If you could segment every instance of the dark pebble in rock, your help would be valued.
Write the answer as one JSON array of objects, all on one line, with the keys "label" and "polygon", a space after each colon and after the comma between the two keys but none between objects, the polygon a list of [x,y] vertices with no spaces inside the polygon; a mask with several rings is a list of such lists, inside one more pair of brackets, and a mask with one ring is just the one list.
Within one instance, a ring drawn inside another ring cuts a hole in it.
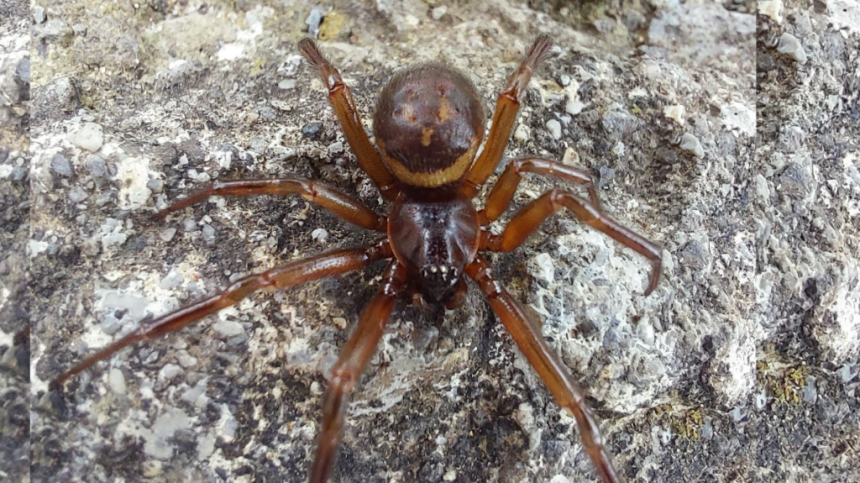
[{"label": "dark pebble in rock", "polygon": [[152,179],[147,182],[147,186],[152,192],[157,193],[162,193],[164,184],[162,180],[158,179]]},{"label": "dark pebble in rock", "polygon": [[13,168],[10,178],[14,182],[21,182],[27,177],[28,171],[25,167],[21,166],[17,166]]},{"label": "dark pebble in rock", "polygon": [[103,178],[107,172],[107,164],[103,158],[94,154],[90,154],[87,158],[86,163],[87,167],[90,171],[90,174],[97,178]]},{"label": "dark pebble in rock", "polygon": [[82,188],[78,186],[74,186],[69,192],[69,199],[74,203],[78,203],[86,199],[88,195]]},{"label": "dark pebble in rock", "polygon": [[15,71],[16,80],[21,83],[30,83],[30,61],[29,57],[24,57],[26,58],[21,59],[16,67],[16,73]]},{"label": "dark pebble in rock", "polygon": [[314,140],[320,140],[322,133],[322,122],[312,122],[305,125],[302,129],[302,133],[303,137]]},{"label": "dark pebble in rock", "polygon": [[613,169],[606,167],[599,167],[599,178],[597,184],[599,189],[603,189],[615,176],[615,172]]},{"label": "dark pebble in rock", "polygon": [[63,155],[58,153],[52,158],[50,167],[53,172],[57,174],[65,177],[69,177],[73,175],[72,167],[68,159]]}]

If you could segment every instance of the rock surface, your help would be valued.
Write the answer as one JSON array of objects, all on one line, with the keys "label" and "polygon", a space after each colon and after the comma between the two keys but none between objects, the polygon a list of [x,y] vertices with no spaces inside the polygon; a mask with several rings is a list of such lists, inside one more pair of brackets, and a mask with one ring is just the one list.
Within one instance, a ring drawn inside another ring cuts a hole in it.
[{"label": "rock surface", "polygon": [[[628,481],[858,481],[850,460],[858,436],[858,268],[857,54],[860,34],[822,9],[786,2],[781,25],[755,13],[711,3],[635,2],[578,10],[534,1],[535,10],[509,2],[336,1],[314,18],[322,50],[343,73],[368,128],[375,95],[393,71],[411,62],[441,59],[471,74],[490,114],[502,86],[537,33],[548,33],[556,45],[530,85],[506,159],[529,155],[569,160],[594,172],[606,212],[664,247],[663,281],[651,296],[642,298],[649,266],[642,258],[563,213],[550,218],[518,251],[488,257],[511,292],[542,316],[543,332],[591,397],[617,465]],[[241,276],[328,249],[369,244],[374,238],[298,198],[210,199],[156,223],[148,215],[215,180],[299,175],[337,186],[382,214],[388,209],[354,161],[320,82],[295,50],[316,7],[291,0],[266,5],[153,2],[46,6],[47,22],[35,28],[32,67],[30,276],[33,297],[32,481],[304,481],[312,458],[326,376],[364,306],[377,288],[380,267],[249,299],[176,333],[124,350],[66,385],[66,416],[46,393],[48,382],[88,353],[152,318],[215,292]],[[595,481],[573,420],[558,408],[473,286],[463,309],[422,311],[402,304],[355,394],[334,481],[500,481]],[[513,203],[519,207],[559,183],[531,175],[524,180]],[[791,53],[781,53],[777,44],[785,32],[800,42]],[[56,170],[55,157],[67,160],[69,170]]]},{"label": "rock surface", "polygon": [[28,269],[27,250],[30,226],[29,221],[29,123],[30,75],[29,38],[30,15],[27,2],[2,2],[0,6],[0,476],[0,480],[14,482],[27,481],[29,475],[30,449],[30,424],[28,374],[30,370],[27,338],[24,330],[29,324]]}]

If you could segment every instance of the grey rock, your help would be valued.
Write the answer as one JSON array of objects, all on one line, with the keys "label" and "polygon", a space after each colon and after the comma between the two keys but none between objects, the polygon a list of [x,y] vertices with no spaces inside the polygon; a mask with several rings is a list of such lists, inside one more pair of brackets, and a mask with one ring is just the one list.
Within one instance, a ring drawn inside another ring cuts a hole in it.
[{"label": "grey rock", "polygon": [[328,146],[328,149],[329,153],[334,154],[339,154],[343,152],[344,150],[344,146],[342,142],[338,141]]},{"label": "grey rock", "polygon": [[32,101],[30,104],[31,110],[31,116],[37,119],[53,119],[64,117],[63,114],[68,113],[77,108],[79,102],[77,88],[71,78],[67,77],[60,77],[43,86],[35,88],[31,91]]},{"label": "grey rock", "polygon": [[799,40],[794,36],[789,33],[783,33],[780,38],[777,47],[778,52],[788,55],[800,64],[805,64],[807,61],[807,56]]},{"label": "grey rock", "polygon": [[316,37],[319,31],[319,27],[323,17],[324,13],[322,9],[318,8],[313,8],[307,18],[305,19],[305,23],[308,27],[308,32],[311,37],[314,38]]},{"label": "grey rock", "polygon": [[100,178],[105,178],[107,174],[107,165],[104,159],[100,156],[91,154],[86,157],[85,163],[90,173],[93,177]]},{"label": "grey rock", "polygon": [[162,289],[168,290],[172,290],[180,287],[184,280],[183,276],[177,272],[171,271],[162,279],[159,285]]},{"label": "grey rock", "polygon": [[39,38],[51,41],[60,41],[74,33],[65,21],[58,19],[52,19],[42,24],[37,26],[35,30],[37,39]]},{"label": "grey rock", "polygon": [[314,140],[320,140],[322,133],[322,122],[312,122],[305,125],[302,129],[302,135],[306,138]]},{"label": "grey rock", "polygon": [[15,77],[16,81],[23,84],[29,84],[31,71],[30,60],[29,55],[19,61],[17,65],[16,64]]},{"label": "grey rock", "polygon": [[213,327],[218,333],[224,337],[233,337],[239,335],[243,335],[245,332],[243,327],[240,323],[232,321],[220,320],[215,323]]},{"label": "grey rock", "polygon": [[70,142],[80,148],[90,152],[95,152],[100,149],[104,142],[103,128],[98,124],[91,122],[85,122],[67,136]]},{"label": "grey rock", "polygon": [[204,241],[207,245],[213,245],[216,241],[216,234],[215,230],[212,226],[208,224],[204,224],[202,228],[202,232]]},{"label": "grey rock", "polygon": [[163,229],[159,232],[159,236],[162,240],[166,242],[170,242],[173,238],[177,232],[176,228],[170,227]]},{"label": "grey rock", "polygon": [[704,150],[698,138],[692,134],[686,133],[681,137],[680,147],[683,149],[693,153],[696,157],[701,158],[704,156]]},{"label": "grey rock", "polygon": [[[319,42],[322,51],[343,74],[368,133],[377,89],[406,61],[447,60],[471,74],[489,115],[503,83],[537,31],[549,33],[557,43],[528,88],[518,122],[532,133],[508,145],[504,157],[537,156],[560,159],[568,147],[579,154],[578,164],[597,175],[603,210],[626,227],[664,247],[664,278],[652,296],[639,296],[648,274],[648,261],[562,211],[550,217],[514,252],[488,255],[502,284],[538,315],[541,331],[599,410],[608,448],[628,481],[731,481],[743,467],[782,481],[853,481],[855,474],[827,449],[857,438],[857,413],[848,411],[856,386],[857,360],[832,363],[850,347],[825,333],[847,333],[838,294],[853,287],[842,269],[857,256],[852,211],[856,198],[846,155],[858,133],[851,123],[857,39],[846,26],[834,27],[825,14],[790,3],[781,29],[803,39],[807,67],[776,61],[757,72],[762,52],[780,59],[773,46],[756,48],[756,14],[736,12],[737,2],[660,2],[653,11],[630,1],[612,7],[613,30],[600,38],[570,25],[611,25],[600,12],[585,20],[574,7],[565,15],[538,2],[445,2],[446,16],[435,22],[428,2],[389,0],[374,3],[338,0],[325,8],[350,13],[342,41]],[[34,81],[30,135],[52,153],[65,150],[62,129],[89,115],[111,134],[102,149],[111,165],[123,154],[141,159],[141,181],[165,180],[156,207],[200,189],[199,172],[216,179],[307,177],[330,184],[384,215],[387,207],[347,147],[327,160],[327,148],[342,135],[319,78],[294,49],[313,5],[295,9],[277,2],[237,10],[226,4],[144,15],[120,1],[112,15],[52,3],[52,17],[88,26],[88,36],[70,39],[73,45],[47,44],[48,55],[33,63],[32,79],[73,78],[85,106],[47,102],[48,86]],[[110,458],[113,478],[140,479],[146,471],[159,481],[205,481],[253,476],[286,481],[306,480],[330,369],[378,284],[381,265],[347,275],[255,296],[169,336],[120,352],[68,386],[76,388],[67,421],[32,411],[32,433],[50,436],[27,451],[35,481],[92,481],[104,479],[104,455],[138,441],[139,459]],[[594,472],[583,452],[573,420],[557,405],[473,286],[460,309],[425,312],[399,304],[376,354],[353,392],[337,475],[350,481],[443,481],[594,481]],[[87,175],[54,180],[57,191],[44,193],[25,233],[55,233],[59,254],[29,259],[37,292],[30,305],[33,318],[48,321],[33,337],[35,347],[49,347],[32,366],[44,382],[79,357],[78,348],[94,335],[88,329],[100,287],[137,293],[158,313],[214,295],[229,280],[328,250],[310,235],[320,227],[337,248],[361,246],[374,239],[298,196],[263,196],[197,204],[159,224],[143,223],[152,206],[126,211],[113,204],[97,206],[95,199],[115,200],[120,181]],[[778,364],[756,378],[755,365],[768,357],[816,377],[816,402],[803,402],[804,382],[795,387],[798,403],[775,401],[770,384],[789,380]],[[511,207],[491,229],[502,229],[516,210],[554,185],[584,196],[583,187],[532,174],[524,176]],[[671,140],[684,133],[661,114],[662,105],[685,105],[688,113],[684,127],[708,150],[705,159],[681,154]],[[122,35],[139,40],[138,67],[124,71],[120,59],[104,55]],[[129,243],[99,251],[102,219],[119,219]],[[170,269],[188,276],[175,301],[165,301],[159,282]],[[159,83],[175,59],[200,62],[200,71]],[[129,376],[124,401],[114,397],[106,376],[111,367]],[[565,122],[568,95],[551,84],[565,74],[581,103]],[[65,195],[78,185],[91,194],[85,207],[68,214]],[[529,273],[529,262],[543,252],[552,261],[552,280]],[[263,99],[279,111],[273,121],[247,122]],[[793,162],[810,177],[784,193]],[[177,364],[186,375],[158,383],[163,364]],[[81,246],[80,264],[63,261],[67,246]],[[215,245],[203,243],[204,223],[219,231]],[[564,129],[558,141],[544,127],[555,117]],[[290,76],[271,69],[296,56]],[[167,225],[179,230],[168,243],[156,238]],[[305,138],[301,129],[320,121],[318,137]],[[139,252],[129,249],[140,237],[151,241]],[[406,31],[378,43],[378,32]],[[771,196],[757,196],[760,174]],[[295,81],[290,90],[275,88],[284,79]],[[831,229],[844,241],[829,244]]]},{"label": "grey rock", "polygon": [[88,196],[87,192],[79,186],[75,186],[69,190],[69,199],[74,203],[79,203],[87,198]]},{"label": "grey rock", "polygon": [[161,193],[163,190],[164,184],[161,179],[150,179],[145,186],[149,189],[154,193]]},{"label": "grey rock", "polygon": [[615,109],[603,115],[602,125],[609,136],[613,139],[619,139],[625,135],[630,133],[637,129],[639,122],[631,113],[620,109]]},{"label": "grey rock", "polygon": [[66,177],[70,177],[74,174],[72,166],[68,159],[63,155],[57,152],[52,158],[50,164],[51,171],[61,176]]}]

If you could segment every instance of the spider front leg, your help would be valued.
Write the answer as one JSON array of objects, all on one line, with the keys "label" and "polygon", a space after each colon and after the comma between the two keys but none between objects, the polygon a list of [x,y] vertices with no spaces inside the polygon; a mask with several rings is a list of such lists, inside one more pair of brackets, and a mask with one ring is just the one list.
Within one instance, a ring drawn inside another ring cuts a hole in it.
[{"label": "spider front leg", "polygon": [[520,106],[530,80],[535,70],[545,56],[552,44],[551,39],[545,35],[540,35],[534,42],[519,68],[509,79],[507,84],[499,95],[490,131],[482,152],[467,175],[463,190],[469,198],[473,197],[493,172],[501,159],[510,136]]},{"label": "spider front leg", "polygon": [[345,136],[357,159],[362,168],[374,182],[384,197],[389,200],[394,200],[397,196],[399,190],[395,187],[395,178],[386,167],[372,145],[362,125],[361,120],[350,91],[343,81],[339,72],[322,55],[316,45],[311,39],[305,38],[298,45],[300,52],[317,71],[328,90],[330,102],[335,111],[343,128]]},{"label": "spider front leg", "polygon": [[406,268],[395,260],[389,267],[384,277],[384,284],[365,309],[357,326],[344,348],[340,357],[332,371],[332,377],[323,401],[323,421],[316,454],[310,477],[310,483],[325,483],[328,479],[335,462],[337,451],[342,435],[350,396],[366,365],[374,353],[391,313],[395,299],[401,292],[406,279]]},{"label": "spider front leg", "polygon": [[147,323],[143,323],[135,330],[85,359],[55,379],[50,384],[50,390],[60,389],[66,380],[133,343],[153,338],[178,329],[229,306],[236,304],[251,294],[261,289],[268,288],[278,289],[344,273],[364,267],[375,261],[393,256],[387,238],[384,238],[365,248],[341,250],[291,262],[255,275],[251,275],[235,282],[223,292],[173,312]]},{"label": "spider front leg", "polygon": [[584,169],[567,165],[551,160],[539,158],[521,158],[510,161],[496,183],[487,199],[484,211],[487,222],[491,222],[497,219],[508,207],[516,191],[524,173],[533,173],[548,176],[553,176],[563,180],[585,186],[592,204],[599,208],[600,202],[591,175]]},{"label": "spider front leg", "polygon": [[605,483],[617,483],[623,481],[613,465],[611,456],[603,443],[603,439],[596,419],[586,405],[584,392],[573,380],[562,363],[540,333],[539,329],[528,317],[522,306],[516,301],[492,275],[490,267],[482,257],[478,256],[473,262],[466,266],[465,273],[475,281],[488,299],[492,308],[508,331],[523,354],[547,386],[559,404],[570,412],[576,420],[585,449],[599,474]]},{"label": "spider front leg", "polygon": [[553,189],[527,205],[515,214],[502,234],[498,236],[485,232],[482,249],[501,252],[509,252],[521,245],[534,230],[550,215],[563,208],[567,208],[581,221],[649,259],[652,265],[648,286],[643,295],[649,295],[656,287],[660,278],[662,250],[659,246],[625,227],[613,218],[602,212],[599,207],[576,195],[562,190]]},{"label": "spider front leg", "polygon": [[178,201],[156,215],[163,218],[169,214],[201,201],[213,195],[228,196],[273,195],[283,196],[291,194],[299,194],[306,200],[319,205],[349,222],[361,227],[375,231],[386,232],[386,218],[378,215],[373,211],[357,201],[337,190],[311,180],[300,178],[282,178],[280,179],[256,179],[216,182],[184,199]]}]

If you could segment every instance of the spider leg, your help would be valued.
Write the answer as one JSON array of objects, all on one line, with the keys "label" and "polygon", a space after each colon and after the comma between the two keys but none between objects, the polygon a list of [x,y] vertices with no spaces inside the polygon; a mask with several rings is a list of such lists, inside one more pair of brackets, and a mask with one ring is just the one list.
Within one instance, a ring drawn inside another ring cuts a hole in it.
[{"label": "spider leg", "polygon": [[515,193],[524,173],[533,173],[548,176],[554,176],[566,181],[582,185],[586,187],[591,202],[595,207],[600,208],[600,202],[590,173],[584,169],[567,165],[551,160],[539,158],[520,158],[511,161],[497,181],[487,199],[484,211],[487,222],[495,221],[508,207]]},{"label": "spider leg", "polygon": [[310,483],[325,483],[328,479],[336,458],[337,451],[342,435],[350,396],[365,367],[374,353],[391,313],[395,299],[401,292],[407,276],[405,267],[395,260],[389,267],[384,277],[384,284],[365,309],[356,328],[350,337],[332,371],[332,377],[323,401],[323,421],[315,458],[311,472]]},{"label": "spider leg", "polygon": [[387,226],[386,218],[378,215],[358,201],[335,189],[310,180],[299,178],[282,178],[280,179],[254,179],[216,182],[186,198],[182,199],[160,212],[155,216],[162,218],[169,214],[206,199],[214,195],[226,196],[279,195],[300,194],[303,198],[324,208],[351,223],[364,228],[385,233]]},{"label": "spider leg", "polygon": [[480,255],[473,262],[466,266],[465,273],[475,281],[488,299],[492,308],[508,331],[523,354],[544,382],[560,405],[569,411],[576,420],[584,447],[595,467],[605,483],[617,483],[623,481],[613,465],[611,456],[605,447],[597,420],[588,408],[585,401],[585,394],[568,373],[566,368],[542,336],[538,327],[527,315],[520,303],[514,299],[492,275],[490,266]]},{"label": "spider leg", "polygon": [[395,199],[399,191],[395,185],[395,178],[383,163],[378,154],[373,147],[362,125],[361,120],[350,91],[343,81],[339,72],[323,56],[316,45],[311,39],[305,38],[298,45],[300,52],[317,71],[321,77],[329,92],[329,99],[339,119],[344,131],[345,136],[363,170],[369,175],[385,198],[389,200]]},{"label": "spider leg", "polygon": [[178,329],[229,306],[234,305],[258,290],[266,288],[278,289],[344,273],[364,267],[375,261],[391,257],[392,253],[387,238],[383,238],[373,244],[363,248],[340,250],[290,262],[258,274],[248,276],[237,281],[220,293],[146,323],[142,323],[137,329],[85,359],[49,383],[51,390],[59,389],[66,380],[131,344],[144,340],[151,339]]},{"label": "spider leg", "polygon": [[652,265],[649,283],[644,295],[650,294],[656,287],[660,277],[662,248],[627,228],[586,200],[574,194],[558,189],[554,189],[547,192],[518,211],[500,236],[496,236],[485,231],[482,249],[501,252],[509,252],[521,245],[534,230],[550,215],[563,208],[567,208],[582,222],[603,233],[647,258]]},{"label": "spider leg", "polygon": [[482,152],[467,175],[463,190],[469,198],[473,197],[493,172],[501,159],[506,146],[520,106],[528,84],[536,68],[543,59],[551,46],[552,40],[547,35],[540,35],[533,43],[526,57],[518,69],[509,79],[507,84],[499,95],[490,131]]}]

